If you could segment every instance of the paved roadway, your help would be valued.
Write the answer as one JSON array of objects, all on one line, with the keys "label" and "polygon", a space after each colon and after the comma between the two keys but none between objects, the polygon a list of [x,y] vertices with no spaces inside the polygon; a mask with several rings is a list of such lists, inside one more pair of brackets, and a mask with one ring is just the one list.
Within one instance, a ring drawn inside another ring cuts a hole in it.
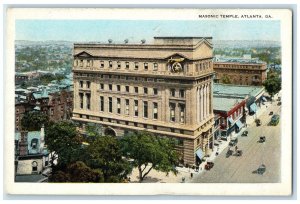
[{"label": "paved roadway", "polygon": [[[271,105],[268,101],[268,109],[259,117],[262,122],[262,126],[256,127],[256,123],[252,123],[247,129],[249,133],[247,137],[239,136],[237,145],[239,149],[243,150],[243,155],[239,157],[235,156],[226,157],[227,147],[214,161],[215,165],[211,170],[203,172],[197,175],[195,175],[191,182],[200,183],[273,183],[280,182],[280,178],[281,144],[280,139],[281,141],[280,126],[281,122],[276,126],[269,126],[268,123],[270,122],[271,116],[269,115],[270,111],[280,115],[280,106],[277,106],[277,101],[274,101]],[[266,164],[266,172],[262,175],[255,173],[255,172],[261,164]],[[266,136],[266,143],[261,143],[258,142],[260,136]]]}]

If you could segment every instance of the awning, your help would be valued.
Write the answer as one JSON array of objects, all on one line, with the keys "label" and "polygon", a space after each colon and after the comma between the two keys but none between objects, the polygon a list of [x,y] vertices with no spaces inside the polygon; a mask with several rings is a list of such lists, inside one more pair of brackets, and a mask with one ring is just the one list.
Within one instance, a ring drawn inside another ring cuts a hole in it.
[{"label": "awning", "polygon": [[234,123],[234,122],[232,118],[233,117],[228,117],[229,122],[232,124]]},{"label": "awning", "polygon": [[202,150],[200,149],[199,148],[196,152],[196,154],[200,160],[201,159],[204,157],[204,154]]},{"label": "awning", "polygon": [[254,103],[250,105],[250,111],[252,112],[256,112],[257,111],[257,107],[255,103]]},{"label": "awning", "polygon": [[236,124],[239,129],[241,129],[243,126],[242,122],[239,120],[237,120],[235,124]]},{"label": "awning", "polygon": [[262,100],[266,102],[267,102],[267,99],[264,97],[262,97]]}]

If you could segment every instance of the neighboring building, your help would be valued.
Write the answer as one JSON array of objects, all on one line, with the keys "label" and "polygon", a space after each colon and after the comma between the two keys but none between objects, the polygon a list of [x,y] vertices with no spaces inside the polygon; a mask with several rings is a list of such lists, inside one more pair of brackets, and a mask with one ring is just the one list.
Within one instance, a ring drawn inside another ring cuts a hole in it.
[{"label": "neighboring building", "polygon": [[21,131],[21,121],[25,113],[33,110],[34,106],[35,105],[32,105],[26,101],[27,102],[20,102],[16,101],[15,104],[15,131]]},{"label": "neighboring building", "polygon": [[245,113],[248,114],[255,114],[255,112],[259,109],[261,105],[266,99],[264,96],[265,91],[264,87],[260,86],[252,86],[240,85],[224,84],[214,83],[213,89],[213,93],[214,97],[221,97],[235,99],[244,99],[246,100]]},{"label": "neighboring building", "polygon": [[201,158],[212,151],[214,117],[212,107],[212,81],[213,77],[212,56],[212,46],[210,37],[154,37],[154,44],[145,44],[144,40],[141,44],[74,44],[74,64],[73,68],[74,88],[74,99],[73,120],[84,124],[90,122],[101,124],[104,134],[121,136],[131,131],[146,130],[152,133],[173,138],[178,141],[178,150],[184,163],[192,165],[201,162]]},{"label": "neighboring building", "polygon": [[49,154],[47,150],[44,146],[44,128],[42,128],[41,131],[33,131],[29,132],[25,131],[17,132],[15,134],[15,155],[16,175],[41,174],[44,169],[49,165]]},{"label": "neighboring building", "polygon": [[213,68],[215,72],[215,77],[214,81],[218,83],[226,83],[238,85],[246,85],[261,86],[266,79],[267,75],[267,67],[266,63],[258,60],[248,59],[247,58],[243,59],[226,59],[218,58],[213,63]]},{"label": "neighboring building", "polygon": [[244,125],[246,118],[245,108],[246,104],[246,100],[244,99],[233,98],[219,97],[214,96],[213,100],[214,102],[213,108],[214,110],[214,114],[219,116],[220,118],[220,126],[221,138],[226,138],[231,135],[231,133],[235,132],[239,132]]},{"label": "neighboring building", "polygon": [[220,120],[221,116],[217,114],[215,114],[214,117],[214,131],[213,129],[214,140],[218,140],[220,138],[221,134],[220,124]]},{"label": "neighboring building", "polygon": [[53,121],[64,120],[71,119],[73,106],[73,91],[62,90],[62,91],[49,94],[49,101],[48,106],[49,110],[48,111],[49,119]]}]

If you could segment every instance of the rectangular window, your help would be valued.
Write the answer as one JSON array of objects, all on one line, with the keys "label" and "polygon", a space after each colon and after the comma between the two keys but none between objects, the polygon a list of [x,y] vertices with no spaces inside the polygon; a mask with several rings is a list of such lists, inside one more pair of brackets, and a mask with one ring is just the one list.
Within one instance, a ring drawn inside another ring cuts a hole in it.
[{"label": "rectangular window", "polygon": [[80,60],[80,67],[83,67],[83,60]]},{"label": "rectangular window", "polygon": [[88,92],[86,95],[87,105],[87,109],[90,110],[90,100],[91,96]]},{"label": "rectangular window", "polygon": [[185,105],[184,104],[180,104],[180,122],[183,123],[185,122]]},{"label": "rectangular window", "polygon": [[100,111],[104,111],[104,97],[102,96],[100,96]]},{"label": "rectangular window", "polygon": [[181,89],[179,93],[180,93],[180,97],[183,98],[185,97],[185,90]]},{"label": "rectangular window", "polygon": [[153,93],[154,95],[158,95],[158,89],[157,88],[153,88]]},{"label": "rectangular window", "polygon": [[146,101],[144,101],[144,117],[147,118],[148,116],[148,102]]},{"label": "rectangular window", "polygon": [[126,92],[130,93],[129,92],[129,86],[124,87],[126,88]]},{"label": "rectangular window", "polygon": [[134,108],[135,116],[138,116],[138,100],[134,100]]},{"label": "rectangular window", "polygon": [[83,81],[80,81],[80,87],[83,88]]},{"label": "rectangular window", "polygon": [[158,70],[158,65],[159,64],[155,63],[153,65],[153,70],[156,71]]},{"label": "rectangular window", "polygon": [[129,115],[129,99],[126,99],[125,102],[125,114],[128,115]]},{"label": "rectangular window", "polygon": [[139,63],[137,62],[135,62],[135,69],[136,71],[139,67]]},{"label": "rectangular window", "polygon": [[121,99],[119,98],[117,98],[117,113],[120,114],[121,112]]},{"label": "rectangular window", "polygon": [[117,68],[120,69],[121,67],[121,62],[118,61],[117,64]]},{"label": "rectangular window", "polygon": [[117,85],[117,91],[121,91],[121,86],[119,85]]},{"label": "rectangular window", "polygon": [[113,64],[112,61],[109,61],[109,68],[112,68]]},{"label": "rectangular window", "polygon": [[170,92],[171,96],[174,97],[175,97],[175,89],[171,89]]},{"label": "rectangular window", "polygon": [[158,117],[158,104],[155,102],[153,102],[153,119],[157,119]]},{"label": "rectangular window", "polygon": [[104,84],[100,84],[100,90],[104,90]]},{"label": "rectangular window", "polygon": [[144,63],[144,69],[147,70],[148,70],[148,63]]},{"label": "rectangular window", "polygon": [[87,67],[90,67],[90,60],[87,60]]},{"label": "rectangular window", "polygon": [[126,62],[126,69],[129,69],[129,62]]},{"label": "rectangular window", "polygon": [[109,84],[109,90],[112,91],[112,84]]},{"label": "rectangular window", "polygon": [[138,93],[138,87],[134,87],[135,93]]},{"label": "rectangular window", "polygon": [[112,113],[112,97],[109,97],[109,112]]},{"label": "rectangular window", "polygon": [[144,94],[148,94],[148,88],[144,87]]},{"label": "rectangular window", "polygon": [[175,103],[170,103],[170,121],[175,122]]},{"label": "rectangular window", "polygon": [[83,109],[83,93],[79,93],[80,101],[80,108]]},{"label": "rectangular window", "polygon": [[90,81],[85,82],[87,83],[87,87],[89,90],[90,86]]},{"label": "rectangular window", "polygon": [[104,61],[100,61],[100,68],[104,68]]}]

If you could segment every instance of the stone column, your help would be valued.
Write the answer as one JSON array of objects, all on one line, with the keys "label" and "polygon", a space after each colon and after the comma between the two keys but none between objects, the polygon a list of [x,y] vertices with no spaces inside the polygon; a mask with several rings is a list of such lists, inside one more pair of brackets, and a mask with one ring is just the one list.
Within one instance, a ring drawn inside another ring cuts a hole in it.
[{"label": "stone column", "polygon": [[199,87],[197,87],[197,95],[196,93],[197,104],[196,108],[197,114],[197,123],[200,123],[200,108],[199,104],[200,106],[199,102],[200,98],[200,94]]},{"label": "stone column", "polygon": [[175,103],[175,121],[176,123],[180,123],[180,113],[179,104],[177,103]]},{"label": "stone column", "polygon": [[206,90],[207,86],[205,83],[204,88],[204,119],[206,119],[207,115],[207,94]]},{"label": "stone column", "polygon": [[200,118],[201,123],[203,119],[203,114],[204,106],[203,108],[204,103],[203,96],[203,86],[201,86],[200,93],[200,108],[201,106],[200,113],[201,117]]}]

